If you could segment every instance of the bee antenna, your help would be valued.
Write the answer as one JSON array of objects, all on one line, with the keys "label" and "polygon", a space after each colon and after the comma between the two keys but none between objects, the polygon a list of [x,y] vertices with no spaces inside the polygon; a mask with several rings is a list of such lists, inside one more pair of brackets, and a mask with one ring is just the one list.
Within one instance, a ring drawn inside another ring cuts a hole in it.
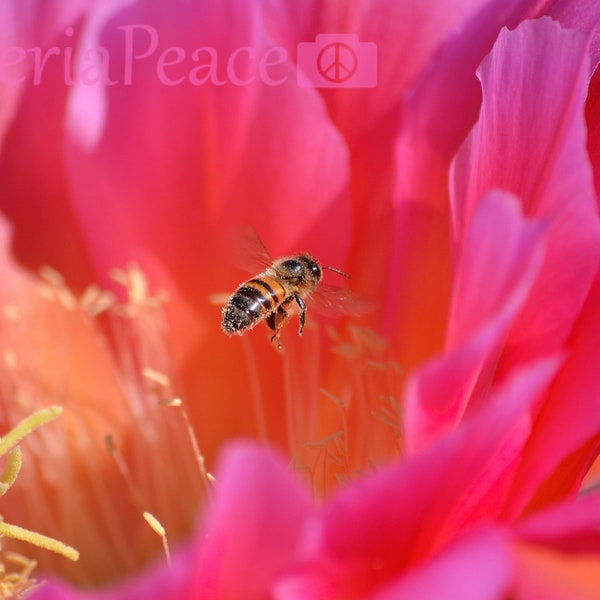
[{"label": "bee antenna", "polygon": [[350,276],[342,271],[336,268],[328,266],[323,266],[322,269],[325,269],[330,270],[348,279],[350,278]]}]

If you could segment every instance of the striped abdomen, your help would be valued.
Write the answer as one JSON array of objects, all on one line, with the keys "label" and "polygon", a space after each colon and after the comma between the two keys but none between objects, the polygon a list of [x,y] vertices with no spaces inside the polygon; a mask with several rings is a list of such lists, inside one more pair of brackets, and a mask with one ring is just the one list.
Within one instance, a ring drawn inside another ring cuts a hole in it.
[{"label": "striped abdomen", "polygon": [[240,333],[258,323],[266,317],[281,304],[286,297],[286,290],[282,284],[274,278],[265,275],[250,280],[244,283],[234,292],[223,309],[221,327],[227,334]]}]

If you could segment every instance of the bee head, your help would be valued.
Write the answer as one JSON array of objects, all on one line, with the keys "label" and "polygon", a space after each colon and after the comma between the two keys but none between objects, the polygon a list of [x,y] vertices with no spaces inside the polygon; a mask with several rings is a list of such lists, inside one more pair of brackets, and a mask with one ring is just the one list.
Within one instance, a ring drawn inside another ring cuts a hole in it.
[{"label": "bee head", "polygon": [[319,282],[322,276],[322,270],[319,264],[314,258],[307,254],[285,258],[278,266],[285,276],[295,279],[299,283],[311,283],[315,284]]}]

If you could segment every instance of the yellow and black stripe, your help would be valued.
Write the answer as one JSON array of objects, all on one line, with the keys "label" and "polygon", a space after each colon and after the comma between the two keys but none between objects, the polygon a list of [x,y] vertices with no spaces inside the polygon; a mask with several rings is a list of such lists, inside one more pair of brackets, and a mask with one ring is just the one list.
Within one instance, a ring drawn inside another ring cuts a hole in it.
[{"label": "yellow and black stripe", "polygon": [[242,284],[233,294],[223,309],[222,329],[227,333],[239,333],[255,325],[271,313],[286,299],[287,293],[286,288],[276,279],[266,275],[249,280]]}]

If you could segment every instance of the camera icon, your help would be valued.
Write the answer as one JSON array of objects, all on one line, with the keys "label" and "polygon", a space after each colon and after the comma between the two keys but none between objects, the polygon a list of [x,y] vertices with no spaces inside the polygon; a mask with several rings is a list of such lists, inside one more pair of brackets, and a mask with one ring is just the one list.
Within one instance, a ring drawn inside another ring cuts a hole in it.
[{"label": "camera icon", "polygon": [[359,42],[357,34],[318,34],[314,42],[307,42],[299,43],[297,49],[297,83],[299,87],[308,88],[374,88],[377,84],[377,47],[375,43],[369,42]]}]

